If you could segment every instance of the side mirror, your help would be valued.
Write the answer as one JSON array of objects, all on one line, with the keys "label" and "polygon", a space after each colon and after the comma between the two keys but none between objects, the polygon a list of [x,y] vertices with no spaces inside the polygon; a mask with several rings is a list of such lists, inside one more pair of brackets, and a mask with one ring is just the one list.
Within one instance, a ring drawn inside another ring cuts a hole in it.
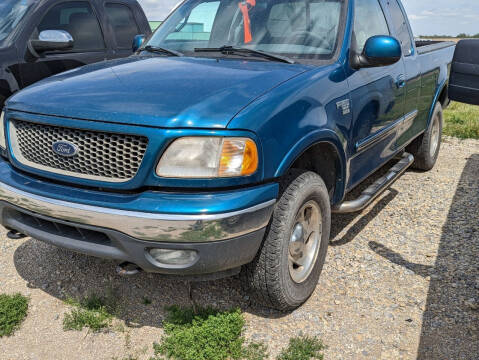
[{"label": "side mirror", "polygon": [[354,69],[388,66],[396,63],[401,59],[402,53],[401,45],[398,40],[390,36],[373,36],[367,40],[363,51],[361,55],[354,55],[352,61],[352,65]]},{"label": "side mirror", "polygon": [[39,35],[39,40],[30,40],[30,48],[34,50],[34,52],[40,53],[48,51],[54,51],[71,50],[74,44],[74,40],[72,36],[66,31],[60,30],[44,30]]},{"label": "side mirror", "polygon": [[143,44],[146,38],[146,36],[142,34],[143,35],[136,35],[133,40],[132,47],[133,52],[136,52]]}]

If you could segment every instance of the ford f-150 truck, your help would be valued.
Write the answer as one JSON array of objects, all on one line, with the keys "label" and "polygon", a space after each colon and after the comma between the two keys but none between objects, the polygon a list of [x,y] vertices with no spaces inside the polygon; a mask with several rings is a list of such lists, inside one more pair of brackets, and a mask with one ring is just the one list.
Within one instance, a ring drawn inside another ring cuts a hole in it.
[{"label": "ford f-150 truck", "polygon": [[[185,0],[132,57],[87,66],[48,78],[13,95],[7,102],[2,119],[0,175],[1,221],[13,237],[22,234],[74,251],[134,265],[146,271],[197,279],[239,275],[260,303],[285,311],[300,306],[312,293],[318,282],[328,247],[332,212],[345,213],[362,210],[411,166],[425,171],[434,167],[441,145],[442,109],[448,102],[448,81],[455,45],[447,42],[415,42],[400,0]],[[354,199],[345,198],[350,191],[388,163],[392,168]],[[120,268],[127,272],[132,269],[124,263]]]},{"label": "ford f-150 truck", "polygon": [[135,36],[141,34],[149,36],[151,31],[143,10],[136,0],[0,0],[0,110],[3,106],[5,99],[18,90],[49,76],[88,64],[100,61],[128,56],[132,54],[132,42]]}]

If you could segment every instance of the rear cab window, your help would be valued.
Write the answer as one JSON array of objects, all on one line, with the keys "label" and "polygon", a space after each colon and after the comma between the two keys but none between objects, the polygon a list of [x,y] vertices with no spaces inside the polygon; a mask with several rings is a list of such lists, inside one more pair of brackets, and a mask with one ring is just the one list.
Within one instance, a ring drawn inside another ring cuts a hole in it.
[{"label": "rear cab window", "polygon": [[63,30],[68,32],[73,38],[74,44],[72,52],[92,51],[105,49],[105,43],[99,22],[90,4],[85,1],[74,1],[72,2],[64,2],[54,6],[49,10],[43,18],[33,34],[32,38],[38,38],[39,33],[45,30]]},{"label": "rear cab window", "polygon": [[114,37],[118,48],[125,49],[131,49],[132,43],[135,36],[140,34],[140,31],[132,11],[127,5],[118,3],[105,3],[105,11],[109,22],[112,28]]}]

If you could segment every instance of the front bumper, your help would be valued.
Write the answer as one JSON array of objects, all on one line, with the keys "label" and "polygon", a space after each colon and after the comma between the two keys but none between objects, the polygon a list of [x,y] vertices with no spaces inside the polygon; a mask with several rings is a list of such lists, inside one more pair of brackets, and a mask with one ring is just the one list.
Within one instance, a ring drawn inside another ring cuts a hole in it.
[{"label": "front bumper", "polygon": [[[257,187],[225,192],[190,194],[176,194],[151,191],[139,194],[121,194],[87,190],[46,182],[18,172],[6,162],[0,160],[0,206],[1,222],[4,226],[43,241],[78,252],[100,257],[132,262],[147,271],[183,275],[201,275],[232,269],[250,262],[254,257],[261,243],[265,229],[271,217],[277,193],[277,184],[268,184]],[[194,250],[198,253],[195,262],[182,266],[170,266],[156,262],[147,252],[152,248],[187,250]]]},{"label": "front bumper", "polygon": [[149,241],[178,242],[199,242],[224,240],[247,234],[265,227],[270,220],[275,199],[246,209],[217,214],[199,214],[193,215],[167,214],[120,210],[112,208],[94,206],[54,199],[29,193],[0,182],[0,199],[5,202],[31,212],[43,215],[48,217],[81,224],[113,229],[137,239]]}]

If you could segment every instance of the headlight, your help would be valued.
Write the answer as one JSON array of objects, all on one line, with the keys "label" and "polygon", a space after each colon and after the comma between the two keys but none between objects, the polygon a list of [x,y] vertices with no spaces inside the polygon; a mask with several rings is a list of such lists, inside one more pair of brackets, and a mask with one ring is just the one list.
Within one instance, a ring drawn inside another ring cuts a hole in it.
[{"label": "headlight", "polygon": [[203,178],[226,177],[248,176],[256,172],[258,165],[258,157],[257,148],[255,142],[248,138],[195,137],[186,137],[175,140],[167,149],[159,161],[156,171],[158,176],[173,178]]},{"label": "headlight", "polygon": [[0,118],[0,147],[1,149],[6,150],[6,142],[4,130],[5,129],[4,118],[4,113],[5,112],[1,111]]}]

